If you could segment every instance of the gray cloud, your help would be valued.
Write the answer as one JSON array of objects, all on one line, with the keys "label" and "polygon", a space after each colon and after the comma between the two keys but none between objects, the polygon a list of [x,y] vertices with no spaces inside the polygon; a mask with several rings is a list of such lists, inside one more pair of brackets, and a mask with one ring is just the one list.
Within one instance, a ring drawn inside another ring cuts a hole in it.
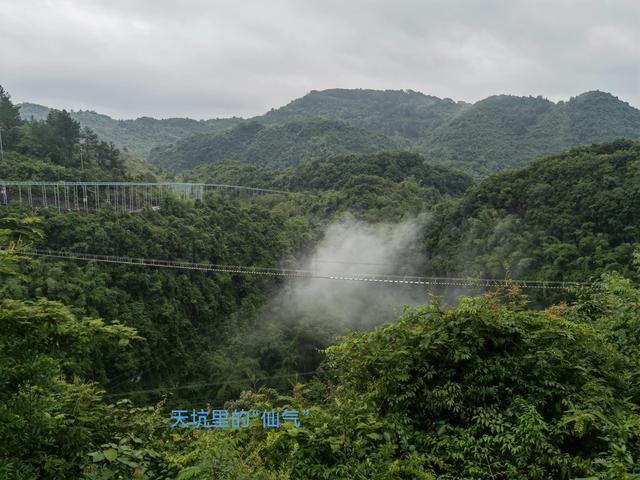
[{"label": "gray cloud", "polygon": [[636,106],[640,106],[640,4],[634,0],[479,1],[475,0],[349,0],[248,0],[243,2],[215,0],[56,0],[0,0],[0,81],[18,101],[32,101],[58,107],[94,109],[117,117],[156,116],[189,116],[200,118],[235,115],[250,116],[283,104],[312,90],[337,87],[393,89],[408,88],[443,97],[473,101],[492,94],[542,95],[557,101],[593,88],[609,91]]}]

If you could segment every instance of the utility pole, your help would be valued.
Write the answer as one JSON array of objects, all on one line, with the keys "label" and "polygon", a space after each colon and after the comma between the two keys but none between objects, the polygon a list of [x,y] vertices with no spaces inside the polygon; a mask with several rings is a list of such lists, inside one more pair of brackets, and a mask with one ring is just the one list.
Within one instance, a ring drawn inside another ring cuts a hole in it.
[{"label": "utility pole", "polygon": [[2,138],[2,127],[0,127],[0,157],[2,160],[2,161],[4,160],[4,156]]}]

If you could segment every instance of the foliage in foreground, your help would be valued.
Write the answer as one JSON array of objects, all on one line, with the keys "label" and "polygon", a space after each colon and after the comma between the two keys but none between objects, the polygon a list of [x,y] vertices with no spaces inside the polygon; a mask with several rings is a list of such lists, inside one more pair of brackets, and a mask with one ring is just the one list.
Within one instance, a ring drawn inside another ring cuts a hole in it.
[{"label": "foliage in foreground", "polygon": [[[435,303],[407,310],[397,323],[370,332],[351,335],[327,350],[325,366],[334,379],[325,385],[311,383],[298,399],[288,399],[293,405],[320,402],[299,430],[289,428],[266,432],[260,425],[245,432],[216,433],[204,432],[195,447],[199,460],[184,472],[184,478],[398,479],[507,479],[640,478],[640,419],[636,386],[637,360],[629,361],[630,350],[622,350],[625,335],[638,331],[638,302],[627,313],[624,322],[612,320],[610,306],[623,296],[638,296],[638,291],[620,277],[609,277],[597,293],[570,307],[559,305],[540,312],[524,309],[522,296],[514,291],[474,298],[462,298],[460,307],[451,308]],[[259,453],[260,461],[253,462],[253,469],[233,461]],[[230,456],[219,458],[219,452],[230,450]],[[247,468],[256,476],[242,476]]]}]

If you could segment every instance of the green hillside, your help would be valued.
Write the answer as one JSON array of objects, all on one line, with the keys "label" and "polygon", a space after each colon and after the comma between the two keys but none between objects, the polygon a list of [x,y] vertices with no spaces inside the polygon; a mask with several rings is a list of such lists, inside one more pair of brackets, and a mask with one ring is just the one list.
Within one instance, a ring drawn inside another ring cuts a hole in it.
[{"label": "green hillside", "polygon": [[[120,120],[92,111],[70,111],[71,117],[80,123],[82,127],[87,127],[95,131],[102,140],[114,143],[117,147],[128,150],[144,159],[148,158],[151,149],[159,145],[164,145],[192,135],[203,133],[212,133],[224,131],[243,121],[238,118],[199,120],[184,118],[157,119],[148,117],[142,117],[135,119]],[[25,103],[19,105],[21,117],[26,120],[45,120],[50,108],[41,105]]]},{"label": "green hillside", "polygon": [[306,95],[278,109],[273,109],[258,119],[265,124],[279,124],[295,121],[304,121],[314,117],[343,121],[357,127],[393,137],[406,139],[413,142],[422,139],[427,133],[467,108],[468,104],[440,98],[409,90],[330,89],[321,91],[312,91]]},{"label": "green hillside", "polygon": [[281,184],[280,179],[282,175],[282,171],[278,169],[237,160],[227,160],[219,162],[203,164],[190,170],[184,170],[176,174],[176,178],[182,181],[188,182],[217,184],[238,185],[251,187],[274,188]]},{"label": "green hillside", "polygon": [[506,276],[560,280],[585,280],[613,270],[636,275],[632,263],[632,254],[640,245],[640,142],[622,141],[573,149],[565,153],[537,161],[522,169],[503,173],[488,178],[470,190],[460,200],[441,204],[427,229],[425,248],[435,273],[500,278]]},{"label": "green hillside", "polygon": [[142,160],[126,152],[120,152],[119,156],[123,167],[115,169],[109,166],[102,165],[90,159],[84,167],[76,166],[68,166],[50,162],[45,159],[35,157],[30,154],[23,154],[13,151],[5,152],[4,160],[0,160],[0,175],[3,180],[20,181],[130,181],[156,182],[166,178],[166,173]]},{"label": "green hillside", "polygon": [[387,152],[374,154],[339,156],[315,160],[284,172],[281,182],[283,188],[295,190],[339,190],[352,178],[359,175],[377,176],[396,183],[411,180],[424,187],[435,187],[441,192],[456,196],[461,194],[471,186],[472,182],[471,178],[460,172],[442,166],[427,164],[421,155],[408,152]]},{"label": "green hillside", "polygon": [[395,142],[381,135],[357,128],[342,122],[318,119],[304,122],[295,122],[274,126],[266,126],[254,121],[237,126],[225,133],[214,135],[199,135],[179,141],[174,145],[156,148],[151,153],[149,161],[172,172],[192,168],[205,163],[212,163],[228,160],[240,160],[261,165],[281,168],[332,155],[350,153],[370,153],[397,148]]},{"label": "green hillside", "polygon": [[566,102],[554,103],[540,97],[493,96],[478,102],[428,135],[419,148],[430,160],[445,163],[477,176],[484,176],[507,169],[522,166],[535,159],[579,145],[614,140],[618,138],[640,139],[640,111],[610,94],[602,92],[587,92]]}]

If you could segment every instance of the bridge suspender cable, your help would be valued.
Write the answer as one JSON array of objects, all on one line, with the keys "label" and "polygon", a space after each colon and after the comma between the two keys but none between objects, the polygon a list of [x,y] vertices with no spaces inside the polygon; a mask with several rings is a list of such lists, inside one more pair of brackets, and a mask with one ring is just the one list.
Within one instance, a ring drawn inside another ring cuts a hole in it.
[{"label": "bridge suspender cable", "polygon": [[225,192],[231,195],[240,197],[270,194],[289,194],[293,192],[271,189],[220,184],[166,182],[162,183],[128,182],[55,182],[33,181],[9,181],[0,179],[0,207],[16,203],[28,208],[52,208],[61,211],[82,211],[86,212],[99,210],[101,205],[110,204],[115,210],[130,211],[137,211],[147,208],[159,208],[169,192],[182,200],[203,200],[205,194],[211,192]]}]

